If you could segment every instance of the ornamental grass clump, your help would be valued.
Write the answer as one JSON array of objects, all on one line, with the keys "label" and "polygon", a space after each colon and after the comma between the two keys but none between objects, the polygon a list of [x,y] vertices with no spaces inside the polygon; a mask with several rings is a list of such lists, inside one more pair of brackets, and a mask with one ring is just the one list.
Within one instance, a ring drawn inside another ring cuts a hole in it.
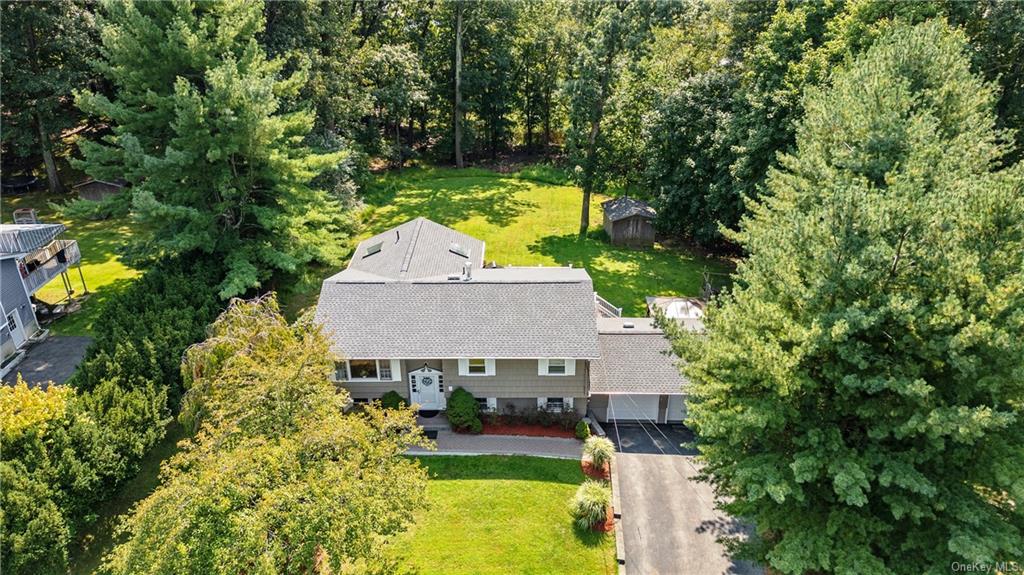
[{"label": "ornamental grass clump", "polygon": [[612,496],[611,491],[605,482],[591,480],[587,480],[579,487],[570,504],[570,510],[576,526],[581,529],[590,529],[607,521]]},{"label": "ornamental grass clump", "polygon": [[593,436],[587,439],[584,444],[583,451],[584,455],[588,457],[595,468],[602,468],[611,461],[613,455],[615,450],[614,445],[608,438]]}]

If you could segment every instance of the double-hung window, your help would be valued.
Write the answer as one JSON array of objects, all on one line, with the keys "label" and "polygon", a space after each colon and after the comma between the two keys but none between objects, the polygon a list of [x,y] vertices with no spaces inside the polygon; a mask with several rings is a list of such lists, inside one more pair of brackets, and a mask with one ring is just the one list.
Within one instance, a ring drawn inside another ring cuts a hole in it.
[{"label": "double-hung window", "polygon": [[552,359],[542,359],[538,360],[538,375],[545,376],[570,376],[575,375],[575,360],[566,358],[554,358]]},{"label": "double-hung window", "polygon": [[467,358],[458,360],[460,376],[491,376],[495,375],[495,360],[482,358]]}]

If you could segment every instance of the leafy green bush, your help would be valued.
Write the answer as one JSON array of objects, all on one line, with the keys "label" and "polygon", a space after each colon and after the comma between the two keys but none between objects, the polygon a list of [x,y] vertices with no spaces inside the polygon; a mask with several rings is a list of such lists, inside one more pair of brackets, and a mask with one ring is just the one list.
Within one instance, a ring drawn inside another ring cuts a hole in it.
[{"label": "leafy green bush", "polygon": [[405,398],[395,391],[394,390],[386,392],[381,398],[380,401],[382,407],[388,409],[401,409],[406,407],[407,405]]},{"label": "leafy green bush", "polygon": [[585,441],[583,449],[584,455],[588,456],[595,467],[601,468],[612,459],[615,450],[614,445],[609,439],[602,437],[592,436]]},{"label": "leafy green bush", "polygon": [[585,420],[580,420],[576,425],[575,430],[575,434],[578,439],[583,440],[587,440],[591,435],[589,424]]},{"label": "leafy green bush", "polygon": [[611,503],[612,496],[610,488],[603,482],[592,480],[587,480],[579,487],[570,504],[570,510],[576,526],[582,529],[590,529],[595,525],[606,520]]},{"label": "leafy green bush", "polygon": [[463,388],[459,387],[454,390],[448,400],[446,413],[449,421],[454,429],[480,433],[482,430],[482,423],[479,417],[479,406],[474,396]]}]

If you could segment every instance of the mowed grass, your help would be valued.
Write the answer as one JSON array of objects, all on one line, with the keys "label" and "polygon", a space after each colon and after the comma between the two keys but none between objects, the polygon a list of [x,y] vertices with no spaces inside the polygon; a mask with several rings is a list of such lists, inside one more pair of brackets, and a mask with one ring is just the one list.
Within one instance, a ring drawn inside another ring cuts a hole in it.
[{"label": "mowed grass", "polygon": [[601,202],[609,198],[602,196],[593,196],[590,208],[590,233],[582,241],[578,236],[583,192],[577,187],[532,179],[534,171],[508,175],[480,169],[418,168],[381,175],[365,193],[364,237],[379,233],[418,216],[423,216],[485,241],[485,259],[505,266],[570,265],[586,268],[593,279],[596,291],[628,315],[644,315],[645,297],[652,295],[700,295],[704,270],[719,273],[730,270],[729,262],[701,257],[657,244],[650,249],[635,249],[610,245],[602,228]]},{"label": "mowed grass", "polygon": [[420,458],[430,475],[427,492],[429,508],[417,514],[414,526],[394,541],[393,547],[406,563],[422,575],[441,574],[448,575],[471,574],[487,575],[522,574],[598,575],[616,573],[614,535],[581,531],[573,527],[568,505],[579,484],[585,480],[578,461],[572,461],[516,456],[429,456]]},{"label": "mowed grass", "polygon": [[[39,217],[44,223],[63,223],[67,228],[63,238],[77,240],[81,253],[81,272],[91,296],[83,304],[81,310],[50,325],[49,329],[54,333],[66,335],[90,335],[103,302],[127,284],[140,273],[123,263],[117,250],[128,242],[135,228],[128,218],[114,218],[102,221],[80,220],[72,221],[57,217],[49,204],[54,203],[60,204],[72,198],[72,194],[52,194],[42,191],[36,191],[27,194],[19,195],[4,194],[0,208],[0,215],[5,223],[11,223],[13,210],[23,208],[35,208]],[[35,294],[39,299],[51,303],[59,302],[66,294],[62,280],[58,276]],[[84,293],[78,269],[73,265],[68,272],[76,297]]]}]

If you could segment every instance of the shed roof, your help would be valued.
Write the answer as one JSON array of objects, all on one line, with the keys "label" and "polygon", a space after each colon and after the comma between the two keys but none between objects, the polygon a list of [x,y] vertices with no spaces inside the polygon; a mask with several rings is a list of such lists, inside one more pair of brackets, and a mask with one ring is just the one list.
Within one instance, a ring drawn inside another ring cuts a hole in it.
[{"label": "shed roof", "polygon": [[616,221],[635,216],[639,216],[649,219],[654,219],[658,213],[645,202],[625,196],[602,202],[602,207],[609,220]]},{"label": "shed roof", "polygon": [[64,224],[52,223],[50,224],[0,224],[0,254],[7,255],[19,254],[31,252],[46,246],[66,229]]},{"label": "shed roof", "polygon": [[[678,358],[671,352],[671,346],[661,330],[656,327],[650,318],[599,318],[598,322],[600,358],[591,362],[591,394],[680,394],[688,383],[677,367]],[[632,329],[625,326],[632,323]]]}]

